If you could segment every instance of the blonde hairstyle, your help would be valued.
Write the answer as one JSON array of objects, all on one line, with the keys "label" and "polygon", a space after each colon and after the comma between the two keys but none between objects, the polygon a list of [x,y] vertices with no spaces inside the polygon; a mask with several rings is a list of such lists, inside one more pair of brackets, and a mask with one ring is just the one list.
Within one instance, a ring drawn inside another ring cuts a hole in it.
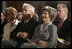
[{"label": "blonde hairstyle", "polygon": [[63,10],[67,10],[67,15],[68,13],[68,9],[66,5],[64,4],[58,4],[57,7],[61,6],[65,9]]},{"label": "blonde hairstyle", "polygon": [[44,10],[48,12],[49,14],[50,21],[53,22],[57,15],[57,10],[55,8],[48,6],[46,6],[42,8],[41,12],[45,11]]},{"label": "blonde hairstyle", "polygon": [[35,8],[30,4],[26,3],[24,3],[22,7],[23,9],[25,6],[29,6],[31,11],[34,13],[35,12]]},{"label": "blonde hairstyle", "polygon": [[11,17],[16,17],[17,13],[17,10],[16,9],[12,7],[8,7],[7,9],[6,7],[5,14],[5,15],[10,14],[13,16]]}]

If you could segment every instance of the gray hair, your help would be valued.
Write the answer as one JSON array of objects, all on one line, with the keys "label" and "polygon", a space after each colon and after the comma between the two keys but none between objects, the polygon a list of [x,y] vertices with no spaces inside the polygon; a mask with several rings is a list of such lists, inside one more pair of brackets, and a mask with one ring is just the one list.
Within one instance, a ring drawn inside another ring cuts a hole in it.
[{"label": "gray hair", "polygon": [[17,19],[19,15],[22,15],[22,12],[18,12],[16,16]]},{"label": "gray hair", "polygon": [[64,4],[58,4],[59,5],[56,7],[62,6],[64,9],[65,11],[66,9],[68,14],[68,9],[66,5]]},{"label": "gray hair", "polygon": [[33,13],[35,12],[35,8],[30,4],[26,3],[24,3],[22,7],[23,8],[26,6],[32,7],[30,8]]},{"label": "gray hair", "polygon": [[45,9],[48,13],[49,12],[50,21],[53,22],[57,15],[57,10],[55,8],[48,6],[46,6],[42,8],[42,13]]}]

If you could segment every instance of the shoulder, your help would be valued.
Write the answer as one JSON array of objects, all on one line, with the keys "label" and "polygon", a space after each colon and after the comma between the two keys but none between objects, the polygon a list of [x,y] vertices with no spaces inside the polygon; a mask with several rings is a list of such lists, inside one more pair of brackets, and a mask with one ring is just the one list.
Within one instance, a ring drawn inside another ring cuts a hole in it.
[{"label": "shoulder", "polygon": [[50,23],[52,24],[48,26],[52,29],[57,29],[57,26],[52,23]]},{"label": "shoulder", "polygon": [[64,24],[69,25],[71,25],[71,21],[68,17],[64,22]]},{"label": "shoulder", "polygon": [[36,27],[38,28],[42,27],[42,24],[41,24]]},{"label": "shoulder", "polygon": [[10,23],[8,23],[3,27],[10,26]]},{"label": "shoulder", "polygon": [[71,23],[71,20],[68,18],[65,20],[69,23]]},{"label": "shoulder", "polygon": [[30,21],[37,21],[33,18],[31,18]]},{"label": "shoulder", "polygon": [[36,29],[37,30],[39,30],[42,26],[42,24],[41,24],[37,26]]},{"label": "shoulder", "polygon": [[31,18],[29,22],[38,23],[34,18]]},{"label": "shoulder", "polygon": [[34,25],[37,25],[38,27],[39,23],[40,22],[37,22],[34,18],[30,18],[32,19],[28,22]]}]

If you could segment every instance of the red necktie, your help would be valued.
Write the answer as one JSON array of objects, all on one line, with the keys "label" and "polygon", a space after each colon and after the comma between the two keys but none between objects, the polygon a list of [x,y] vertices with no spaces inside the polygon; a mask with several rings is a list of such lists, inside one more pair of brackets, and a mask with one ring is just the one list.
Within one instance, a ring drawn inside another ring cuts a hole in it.
[{"label": "red necktie", "polygon": [[60,23],[59,21],[58,27],[58,31],[60,29],[62,25],[62,21]]}]

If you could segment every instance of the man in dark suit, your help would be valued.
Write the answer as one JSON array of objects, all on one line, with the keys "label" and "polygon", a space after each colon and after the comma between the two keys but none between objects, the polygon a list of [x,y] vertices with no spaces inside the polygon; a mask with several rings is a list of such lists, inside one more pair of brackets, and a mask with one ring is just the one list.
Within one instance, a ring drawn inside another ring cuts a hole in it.
[{"label": "man in dark suit", "polygon": [[[65,48],[66,47],[67,48],[71,46],[70,44],[71,42],[71,22],[69,18],[67,17],[68,15],[68,10],[67,6],[63,4],[59,4],[57,7],[58,12],[58,16],[57,19],[53,22],[56,26],[57,24],[58,30],[58,36],[61,40],[62,39],[63,42],[59,42],[63,44],[62,45],[58,44],[58,47],[61,48]],[[59,40],[59,39],[58,38],[58,40]]]},{"label": "man in dark suit", "polygon": [[39,24],[34,18],[33,20],[34,8],[32,5],[25,3],[23,5],[23,11],[22,16],[23,14],[22,18],[23,18],[21,23],[19,23],[17,27],[12,31],[14,32],[11,32],[10,38],[14,41],[6,41],[2,42],[1,47],[4,48],[14,48],[19,47],[22,43],[27,42],[26,39],[27,38],[31,39],[33,35],[34,31],[38,24],[39,26]]}]

